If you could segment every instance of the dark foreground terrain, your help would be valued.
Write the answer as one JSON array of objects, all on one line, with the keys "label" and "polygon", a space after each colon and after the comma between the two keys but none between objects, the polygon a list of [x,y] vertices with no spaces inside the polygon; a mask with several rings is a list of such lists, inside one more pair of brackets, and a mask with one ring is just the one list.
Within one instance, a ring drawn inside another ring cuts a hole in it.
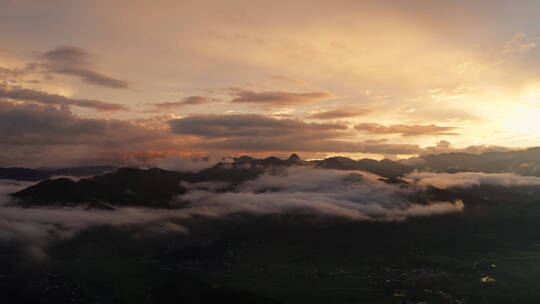
[{"label": "dark foreground terrain", "polygon": [[540,274],[540,206],[535,196],[514,201],[491,200],[468,202],[464,213],[414,219],[398,223],[355,222],[338,219],[316,219],[299,216],[238,216],[224,220],[192,219],[183,223],[191,229],[188,235],[135,236],[122,229],[99,227],[81,233],[72,239],[54,243],[47,249],[48,257],[44,260],[23,260],[15,244],[3,244],[1,253],[0,288],[3,303],[215,303],[220,300],[235,303],[417,303],[423,301],[429,303],[538,303],[540,296],[538,278]]}]

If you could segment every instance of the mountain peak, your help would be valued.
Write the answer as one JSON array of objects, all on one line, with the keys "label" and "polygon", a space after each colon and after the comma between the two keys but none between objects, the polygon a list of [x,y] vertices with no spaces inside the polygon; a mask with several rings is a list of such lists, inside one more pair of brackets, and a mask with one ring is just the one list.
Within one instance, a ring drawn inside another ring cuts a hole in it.
[{"label": "mountain peak", "polygon": [[290,160],[296,160],[294,161],[298,160],[302,160],[301,159],[296,153],[293,153],[293,155],[292,153],[288,159],[288,160],[292,161]]},{"label": "mountain peak", "polygon": [[290,165],[299,165],[304,163],[304,161],[295,153],[294,153],[290,155],[290,156],[285,162]]}]

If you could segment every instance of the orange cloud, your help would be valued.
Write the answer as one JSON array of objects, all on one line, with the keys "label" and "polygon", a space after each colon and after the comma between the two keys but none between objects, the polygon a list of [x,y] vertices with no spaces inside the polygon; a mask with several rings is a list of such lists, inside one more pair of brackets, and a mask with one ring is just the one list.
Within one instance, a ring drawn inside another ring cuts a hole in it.
[{"label": "orange cloud", "polygon": [[363,123],[355,126],[355,129],[361,131],[368,133],[375,134],[399,134],[403,136],[411,136],[434,135],[457,135],[459,133],[449,132],[457,128],[451,127],[432,125],[412,125],[398,124],[387,126],[382,125],[377,123]]}]

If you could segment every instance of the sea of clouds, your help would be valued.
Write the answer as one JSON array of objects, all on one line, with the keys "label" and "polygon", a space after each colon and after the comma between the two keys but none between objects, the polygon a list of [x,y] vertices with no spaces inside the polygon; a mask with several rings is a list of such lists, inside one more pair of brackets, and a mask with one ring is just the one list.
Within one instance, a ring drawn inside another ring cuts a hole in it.
[{"label": "sea of clouds", "polygon": [[[407,187],[386,183],[380,180],[378,176],[368,173],[299,167],[293,167],[270,171],[256,179],[237,185],[234,191],[230,191],[230,185],[216,182],[208,182],[182,185],[188,189],[186,194],[176,197],[173,203],[182,208],[170,210],[147,208],[135,208],[119,207],[115,211],[99,210],[86,210],[85,206],[77,207],[45,207],[25,208],[17,207],[8,194],[24,188],[32,184],[26,182],[0,181],[0,241],[25,243],[35,256],[45,255],[42,250],[50,241],[67,239],[86,229],[103,225],[126,228],[137,233],[190,233],[181,222],[195,215],[209,217],[226,217],[233,214],[267,215],[272,214],[300,214],[323,218],[328,217],[362,221],[402,221],[412,217],[418,217],[460,212],[465,208],[463,202],[431,202],[427,204],[414,203],[409,199],[422,185]],[[440,187],[447,187],[459,185],[473,185],[479,183],[496,183],[505,185],[540,184],[540,179],[523,178],[519,176],[468,174],[453,175],[425,173],[410,174],[409,179],[419,179],[424,183],[430,183]]]}]

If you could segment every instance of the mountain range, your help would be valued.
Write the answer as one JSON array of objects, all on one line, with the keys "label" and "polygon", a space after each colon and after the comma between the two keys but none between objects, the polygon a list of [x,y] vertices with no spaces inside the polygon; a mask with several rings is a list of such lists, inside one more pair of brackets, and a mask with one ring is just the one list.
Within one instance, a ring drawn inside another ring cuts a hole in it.
[{"label": "mountain range", "polygon": [[[13,179],[37,179],[38,176],[47,177],[59,175],[95,175],[77,180],[67,177],[49,178],[27,188],[12,194],[18,204],[25,206],[46,205],[78,205],[85,204],[90,208],[110,209],[114,206],[138,206],[168,208],[174,208],[170,201],[175,197],[187,192],[182,182],[192,183],[207,182],[225,182],[230,186],[222,191],[232,191],[238,184],[255,178],[266,172],[271,168],[276,169],[297,166],[326,169],[365,171],[379,175],[384,182],[406,184],[401,177],[415,170],[442,172],[479,171],[491,173],[500,172],[512,172],[524,175],[538,175],[540,164],[540,148],[532,148],[527,150],[507,152],[493,152],[477,155],[461,153],[453,153],[425,156],[422,162],[414,166],[386,159],[380,161],[369,159],[355,160],[343,157],[333,157],[320,160],[305,161],[295,154],[284,160],[274,157],[260,159],[244,156],[236,158],[231,162],[222,162],[196,173],[171,171],[158,168],[133,168],[93,167],[47,170],[17,169],[11,171],[21,173]],[[433,188],[431,192],[448,199],[457,197],[442,190]]]}]

